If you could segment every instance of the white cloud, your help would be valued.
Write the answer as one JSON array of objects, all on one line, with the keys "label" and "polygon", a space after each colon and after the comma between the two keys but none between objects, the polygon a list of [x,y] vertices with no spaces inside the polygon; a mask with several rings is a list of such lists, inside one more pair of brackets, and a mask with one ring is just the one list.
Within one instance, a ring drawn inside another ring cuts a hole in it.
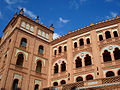
[{"label": "white cloud", "polygon": [[26,2],[26,0],[4,0],[6,3],[10,5],[18,3]]},{"label": "white cloud", "polygon": [[16,0],[6,0],[4,1],[8,4],[15,4],[16,2]]},{"label": "white cloud", "polygon": [[69,0],[69,4],[71,8],[79,9],[80,8],[80,4],[81,5],[87,1],[88,0]]},{"label": "white cloud", "polygon": [[60,35],[58,33],[54,33],[53,35],[53,39],[55,39],[59,37]]},{"label": "white cloud", "polygon": [[[34,18],[38,17],[33,13],[33,12],[25,8],[22,9],[24,10],[24,14],[25,13],[31,17]],[[21,9],[22,7],[19,6],[18,8]]]},{"label": "white cloud", "polygon": [[116,17],[117,15],[118,14],[114,12],[110,12],[110,13],[112,17]]},{"label": "white cloud", "polygon": [[114,0],[104,0],[107,2],[112,2]]},{"label": "white cloud", "polygon": [[2,18],[2,15],[3,17],[1,10],[0,12],[0,18]]},{"label": "white cloud", "polygon": [[71,20],[64,19],[61,17],[59,17],[59,21],[63,23],[67,23]]}]

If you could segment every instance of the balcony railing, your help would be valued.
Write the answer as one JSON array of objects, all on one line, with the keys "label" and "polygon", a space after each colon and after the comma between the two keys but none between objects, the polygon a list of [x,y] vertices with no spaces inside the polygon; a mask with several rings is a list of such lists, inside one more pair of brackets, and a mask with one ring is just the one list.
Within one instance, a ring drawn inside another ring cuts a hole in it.
[{"label": "balcony railing", "polygon": [[51,87],[45,88],[42,90],[72,90],[79,89],[84,90],[82,89],[92,88],[105,87],[115,85],[120,85],[120,76],[116,76],[112,77],[109,77],[97,79],[86,81],[82,81],[80,82],[67,84],[54,87]]}]

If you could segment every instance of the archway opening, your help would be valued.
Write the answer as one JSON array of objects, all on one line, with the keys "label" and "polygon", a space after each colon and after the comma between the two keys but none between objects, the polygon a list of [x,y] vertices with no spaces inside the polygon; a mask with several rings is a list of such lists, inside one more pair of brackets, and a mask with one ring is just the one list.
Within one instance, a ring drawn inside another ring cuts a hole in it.
[{"label": "archway opening", "polygon": [[91,62],[91,56],[90,56],[87,54],[84,59],[85,63],[85,67],[86,66],[93,64]]},{"label": "archway opening", "polygon": [[61,85],[66,84],[66,82],[67,81],[63,80],[59,83],[61,83]]},{"label": "archway opening", "polygon": [[119,60],[120,58],[120,52],[119,48],[115,48],[114,52],[113,50],[115,60]]},{"label": "archway opening", "polygon": [[58,86],[58,82],[54,82],[53,85],[54,86]]},{"label": "archway opening", "polygon": [[112,38],[111,37],[110,31],[106,31],[105,33],[106,39]]},{"label": "archway opening", "polygon": [[17,64],[17,66],[21,66],[22,68],[23,64],[24,58],[23,54],[19,54],[17,58],[16,66]]},{"label": "archway opening", "polygon": [[91,75],[87,75],[86,78],[86,80],[93,80],[93,76]]},{"label": "archway opening", "polygon": [[36,68],[36,72],[42,73],[41,72],[42,66],[42,62],[40,61],[38,61],[37,64]]},{"label": "archway opening", "polygon": [[114,72],[113,71],[109,71],[106,73],[106,77],[110,77],[115,76]]},{"label": "archway opening", "polygon": [[110,52],[109,53],[106,49],[103,54],[103,58],[104,62],[111,61],[112,61],[111,57]]},{"label": "archway opening", "polygon": [[20,80],[16,79],[13,81],[12,90],[18,90],[18,81]]},{"label": "archway opening", "polygon": [[37,83],[34,88],[34,90],[39,90],[39,85]]},{"label": "archway opening", "polygon": [[76,68],[82,67],[82,63],[80,58],[78,56],[76,60],[75,59],[76,64]]},{"label": "archway opening", "polygon": [[83,78],[81,77],[77,77],[76,79],[76,83],[77,82],[83,81]]}]

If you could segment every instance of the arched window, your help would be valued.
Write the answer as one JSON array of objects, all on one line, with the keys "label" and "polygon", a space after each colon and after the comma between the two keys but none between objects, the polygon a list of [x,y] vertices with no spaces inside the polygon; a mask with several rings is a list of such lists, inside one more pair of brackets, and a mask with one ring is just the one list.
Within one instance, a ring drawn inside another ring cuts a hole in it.
[{"label": "arched window", "polygon": [[21,25],[24,29],[25,27],[25,22],[22,21]]},{"label": "arched window", "polygon": [[59,47],[59,53],[63,52],[62,51],[62,47],[60,45]]},{"label": "arched window", "polygon": [[111,37],[110,31],[106,31],[105,33],[106,39],[112,38]]},{"label": "arched window", "polygon": [[86,78],[86,80],[93,80],[93,76],[91,75],[87,75]]},{"label": "arched window", "polygon": [[118,75],[120,75],[120,69],[118,72]]},{"label": "arched window", "polygon": [[64,51],[67,51],[67,46],[64,46]]},{"label": "arched window", "polygon": [[88,37],[86,40],[87,44],[90,44],[90,39]]},{"label": "arched window", "polygon": [[16,79],[13,81],[12,90],[18,90],[18,81],[20,80]]},{"label": "arched window", "polygon": [[17,65],[22,67],[23,65],[24,58],[23,54],[19,54],[17,58],[16,66]]},{"label": "arched window", "polygon": [[84,81],[83,80],[83,78],[79,76],[79,77],[76,78],[76,82]]},{"label": "arched window", "polygon": [[83,39],[81,39],[79,40],[80,46],[84,45],[84,43]]},{"label": "arched window", "polygon": [[104,62],[111,61],[112,61],[111,57],[110,52],[109,53],[106,49],[103,54],[103,58]]},{"label": "arched window", "polygon": [[39,85],[37,83],[34,88],[34,90],[39,90]]},{"label": "arched window", "polygon": [[54,86],[58,86],[58,82],[54,82],[53,85]]},{"label": "arched window", "polygon": [[20,46],[26,47],[27,45],[27,39],[26,38],[22,38],[21,41]]},{"label": "arched window", "polygon": [[115,76],[114,72],[113,71],[109,71],[106,73],[106,77],[110,77]]},{"label": "arched window", "polygon": [[34,32],[32,31],[34,31],[34,27],[32,26],[30,27],[30,31]]},{"label": "arched window", "polygon": [[103,40],[103,36],[101,35],[99,35],[99,41],[102,41]]},{"label": "arched window", "polygon": [[80,58],[78,56],[76,60],[75,59],[76,64],[76,68],[82,67],[82,63]]},{"label": "arched window", "polygon": [[54,74],[57,73],[58,73],[58,67],[59,67],[57,63],[56,63],[54,67]]},{"label": "arched window", "polygon": [[84,59],[85,65],[86,66],[93,64],[91,62],[91,57],[87,54]]},{"label": "arched window", "polygon": [[58,54],[57,53],[57,50],[54,50],[54,55]]},{"label": "arched window", "polygon": [[29,24],[27,24],[26,27],[26,29],[30,30],[29,29]]},{"label": "arched window", "polygon": [[62,62],[61,67],[61,72],[66,71],[66,64],[63,60]]},{"label": "arched window", "polygon": [[113,32],[114,36],[114,37],[118,37],[118,35],[117,31],[115,31]]},{"label": "arched window", "polygon": [[66,82],[67,81],[63,80],[59,83],[61,83],[61,85],[66,84]]},{"label": "arched window", "polygon": [[120,52],[119,48],[115,48],[114,52],[113,50],[115,60],[119,60],[120,58]]},{"label": "arched window", "polygon": [[42,62],[40,61],[38,61],[37,64],[36,68],[36,72],[42,73],[41,72],[42,66]]},{"label": "arched window", "polygon": [[77,42],[74,43],[74,48],[77,48]]},{"label": "arched window", "polygon": [[40,44],[38,52],[41,54],[43,54],[44,50],[44,47],[41,45]]}]

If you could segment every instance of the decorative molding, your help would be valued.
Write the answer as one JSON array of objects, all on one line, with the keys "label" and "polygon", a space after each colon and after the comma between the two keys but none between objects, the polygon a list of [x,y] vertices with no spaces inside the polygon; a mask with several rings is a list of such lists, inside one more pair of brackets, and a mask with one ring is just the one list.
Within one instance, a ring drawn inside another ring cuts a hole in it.
[{"label": "decorative molding", "polygon": [[54,61],[53,66],[57,63],[59,66],[62,62],[63,60],[66,64],[67,62],[64,58],[60,58],[62,59],[58,59],[55,63]]},{"label": "decorative molding", "polygon": [[17,79],[21,80],[22,78],[22,76],[18,74],[15,74],[14,77],[14,79]]},{"label": "decorative molding", "polygon": [[35,80],[35,86],[37,84],[41,86],[41,81],[39,80]]},{"label": "decorative molding", "polygon": [[78,54],[74,57],[74,61],[78,56],[82,59],[87,55],[85,54],[89,54],[92,58],[92,54],[89,52],[82,52]]},{"label": "decorative molding", "polygon": [[67,42],[67,40],[65,40],[63,41],[58,43],[52,46],[53,47],[54,47],[60,44]]},{"label": "decorative molding", "polygon": [[26,58],[26,62],[28,58],[28,53],[24,51],[17,49],[16,52],[15,56],[18,56],[16,55],[20,52],[24,53],[24,54]]},{"label": "decorative molding", "polygon": [[44,59],[40,57],[37,57],[36,55],[35,62],[36,65],[37,61],[38,60],[44,61],[43,62],[45,67],[45,59]]},{"label": "decorative molding", "polygon": [[114,50],[114,48],[118,47],[120,50],[120,46],[116,45],[109,45],[105,47],[104,47],[101,52],[101,56],[102,54],[104,51],[105,50],[109,50],[107,51],[113,52]]},{"label": "decorative molding", "polygon": [[96,31],[99,31],[105,29],[111,28],[117,26],[117,24],[109,26],[102,28],[96,29]]}]

